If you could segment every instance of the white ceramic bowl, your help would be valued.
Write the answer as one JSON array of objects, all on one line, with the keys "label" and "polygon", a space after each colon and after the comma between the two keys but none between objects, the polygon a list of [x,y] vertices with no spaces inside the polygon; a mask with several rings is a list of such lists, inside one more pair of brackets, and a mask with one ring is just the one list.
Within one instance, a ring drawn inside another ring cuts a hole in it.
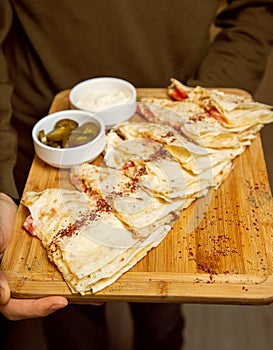
[{"label": "white ceramic bowl", "polygon": [[[85,111],[73,110],[66,110],[50,114],[41,119],[35,124],[32,130],[32,135],[35,151],[38,157],[53,167],[64,168],[70,168],[73,166],[86,162],[90,162],[96,158],[103,150],[106,143],[105,126],[101,119],[94,114]],[[44,130],[46,134],[54,129],[56,122],[62,119],[68,119],[66,118],[77,121],[79,125],[90,121],[95,123],[99,128],[99,133],[94,139],[87,143],[76,147],[66,148],[55,148],[44,144],[38,139],[39,131]]]},{"label": "white ceramic bowl", "polygon": [[102,119],[107,129],[108,129],[117,124],[129,119],[134,115],[136,108],[136,97],[137,95],[135,87],[128,81],[116,78],[106,77],[98,77],[100,78],[95,78],[84,81],[74,86],[70,92],[69,97],[71,108],[93,112]]}]

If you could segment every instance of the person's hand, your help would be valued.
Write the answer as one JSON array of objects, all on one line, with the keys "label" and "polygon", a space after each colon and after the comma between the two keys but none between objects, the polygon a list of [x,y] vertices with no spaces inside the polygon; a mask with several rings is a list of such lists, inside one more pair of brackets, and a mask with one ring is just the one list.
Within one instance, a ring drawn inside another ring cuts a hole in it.
[{"label": "person's hand", "polygon": [[[51,296],[38,299],[16,299],[10,298],[10,291],[7,280],[2,272],[0,270],[0,312],[7,318],[11,320],[18,320],[28,318],[34,318],[46,316],[61,308],[65,307],[68,303],[67,299],[61,296]],[[17,209],[17,207],[11,198],[4,193],[0,193],[0,260],[11,238],[13,226]]]},{"label": "person's hand", "polygon": [[3,254],[11,238],[13,226],[14,224],[17,207],[13,200],[7,195],[3,193],[0,193],[0,259],[2,259]]}]

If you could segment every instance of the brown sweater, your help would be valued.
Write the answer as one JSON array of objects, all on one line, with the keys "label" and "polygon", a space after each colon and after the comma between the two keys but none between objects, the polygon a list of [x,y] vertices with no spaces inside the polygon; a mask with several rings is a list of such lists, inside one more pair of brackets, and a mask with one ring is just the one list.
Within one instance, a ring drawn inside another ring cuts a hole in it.
[{"label": "brown sweater", "polygon": [[[58,91],[69,88],[81,80],[97,76],[114,76],[127,79],[138,87],[166,87],[172,76],[190,85],[199,84],[209,86],[237,87],[253,92],[261,80],[273,40],[273,0],[239,0],[229,1],[229,8],[219,15],[216,23],[222,30],[214,42],[210,44],[210,29],[215,17],[220,1],[214,0],[121,0],[117,1],[107,0],[37,0],[30,2],[26,0],[0,0],[0,153],[1,168],[0,181],[0,190],[17,197],[15,181],[21,193],[33,156],[31,129],[33,124],[47,112],[53,97]],[[14,183],[12,170],[16,159],[16,138],[11,129],[10,124],[16,129],[19,141],[19,149]]]}]

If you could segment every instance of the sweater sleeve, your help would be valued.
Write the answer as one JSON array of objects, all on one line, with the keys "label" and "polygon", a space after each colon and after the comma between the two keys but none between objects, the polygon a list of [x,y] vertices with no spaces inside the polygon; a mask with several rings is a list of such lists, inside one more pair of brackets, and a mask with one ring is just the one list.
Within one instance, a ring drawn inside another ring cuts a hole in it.
[{"label": "sweater sleeve", "polygon": [[251,93],[255,92],[263,76],[266,66],[268,57],[271,51],[273,43],[273,0],[230,0],[226,8],[217,16],[215,24],[220,28],[220,31],[211,44],[200,66],[197,74],[195,78],[188,81],[188,85],[203,85],[217,87],[234,87],[243,89]]},{"label": "sweater sleeve", "polygon": [[17,141],[16,134],[11,125],[12,109],[11,97],[12,93],[12,86],[9,79],[8,69],[5,58],[4,49],[5,40],[8,35],[9,34],[12,22],[12,11],[10,3],[6,0],[2,0],[0,3],[0,150],[1,148],[0,157],[1,170],[0,175],[0,192],[6,193],[15,198],[18,198],[18,192],[15,183],[13,173],[13,169],[16,162],[17,148]]}]

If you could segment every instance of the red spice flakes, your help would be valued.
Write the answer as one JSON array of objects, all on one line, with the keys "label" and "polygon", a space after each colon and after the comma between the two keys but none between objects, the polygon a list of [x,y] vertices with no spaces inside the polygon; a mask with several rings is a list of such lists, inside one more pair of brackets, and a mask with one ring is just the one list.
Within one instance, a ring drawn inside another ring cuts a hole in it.
[{"label": "red spice flakes", "polygon": [[118,192],[118,196],[121,197],[125,197],[131,194],[136,192],[137,191],[139,187],[138,182],[139,184],[139,180],[137,179],[131,179],[131,181],[130,181],[125,184],[124,185],[122,189],[121,187],[121,191]]},{"label": "red spice flakes", "polygon": [[74,222],[69,224],[66,228],[59,230],[56,234],[53,239],[53,241],[66,237],[70,237],[78,233],[77,231],[82,227],[88,222],[93,221],[98,217],[101,212],[107,212],[111,211],[111,208],[107,202],[101,197],[97,196],[96,205],[97,205],[96,210],[97,211],[91,211],[88,213],[83,214]]},{"label": "red spice flakes", "polygon": [[76,229],[75,225],[76,223],[74,224],[69,224],[69,226],[65,228],[58,231],[54,238],[56,237],[57,238],[70,237],[74,234]]},{"label": "red spice flakes", "polygon": [[161,136],[165,137],[174,137],[174,133],[171,131],[169,131],[165,133],[166,134]]},{"label": "red spice flakes", "polygon": [[206,117],[206,113],[195,113],[195,114],[190,116],[189,118],[192,122],[196,123],[196,122],[204,120]]},{"label": "red spice flakes", "polygon": [[165,160],[169,154],[167,150],[163,147],[162,146],[158,148],[154,153],[150,155],[148,159],[145,161],[153,161],[164,158]]},{"label": "red spice flakes", "polygon": [[208,279],[207,284],[214,283],[215,283],[215,280],[212,274],[209,275],[209,281]]},{"label": "red spice flakes", "polygon": [[98,196],[96,200],[97,210],[99,212],[111,212],[112,210],[111,206],[101,197]]}]

